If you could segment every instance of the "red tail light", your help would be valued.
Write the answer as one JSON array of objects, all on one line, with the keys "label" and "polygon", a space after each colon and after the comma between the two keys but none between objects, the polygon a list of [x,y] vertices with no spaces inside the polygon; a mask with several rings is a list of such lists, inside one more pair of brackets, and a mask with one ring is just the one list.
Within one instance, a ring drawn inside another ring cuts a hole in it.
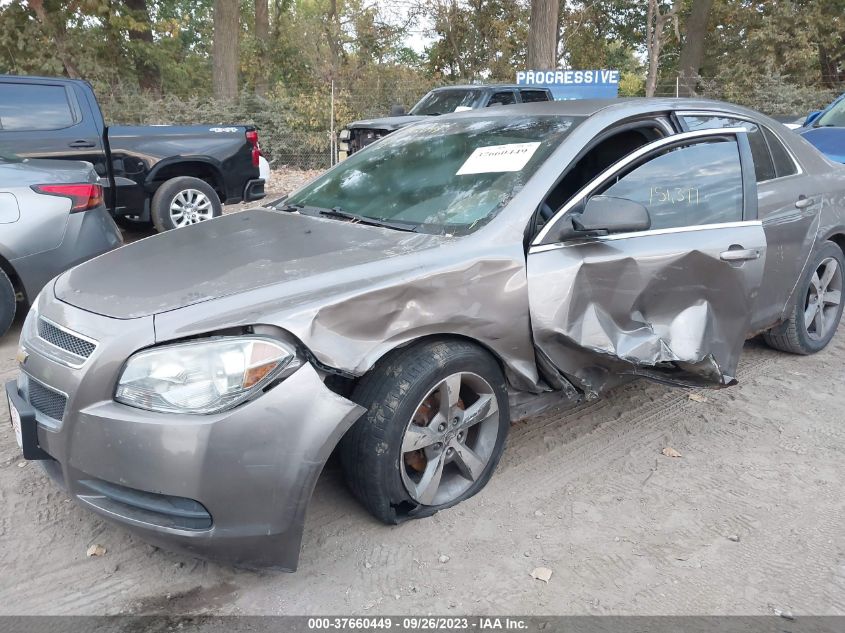
[{"label": "red tail light", "polygon": [[72,202],[71,212],[76,212],[83,211],[95,208],[99,206],[103,203],[103,189],[101,185],[87,183],[85,184],[61,184],[33,185],[32,189],[37,192],[42,194],[58,196],[70,198]]},{"label": "red tail light", "polygon": [[246,141],[252,145],[252,163],[254,167],[259,167],[259,158],[262,154],[259,143],[259,138],[257,130],[248,130],[246,133]]}]

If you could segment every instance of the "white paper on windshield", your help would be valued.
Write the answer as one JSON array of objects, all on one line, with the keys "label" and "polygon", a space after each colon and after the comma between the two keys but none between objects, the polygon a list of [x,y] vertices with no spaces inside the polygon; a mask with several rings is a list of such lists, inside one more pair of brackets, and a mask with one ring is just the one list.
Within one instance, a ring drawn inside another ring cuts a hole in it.
[{"label": "white paper on windshield", "polygon": [[457,106],[454,110],[454,112],[461,112],[468,111],[472,110],[472,108],[468,106]]},{"label": "white paper on windshield", "polygon": [[456,173],[456,175],[463,175],[485,173],[510,172],[520,171],[524,167],[540,145],[540,142],[530,142],[489,146],[477,148],[469,157]]}]

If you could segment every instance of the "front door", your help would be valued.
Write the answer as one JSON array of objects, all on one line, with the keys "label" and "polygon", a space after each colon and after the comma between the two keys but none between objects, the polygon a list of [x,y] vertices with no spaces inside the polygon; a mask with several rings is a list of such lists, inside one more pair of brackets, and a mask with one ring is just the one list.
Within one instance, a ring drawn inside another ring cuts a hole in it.
[{"label": "front door", "polygon": [[[728,129],[685,133],[665,138],[640,148],[600,174],[561,209],[534,239],[528,257],[529,299],[534,339],[539,356],[549,362],[589,397],[597,395],[626,375],[637,375],[675,384],[716,386],[733,384],[741,348],[751,323],[765,263],[766,239],[756,212],[756,192],[749,146],[744,130]],[[574,230],[572,221],[594,195],[633,201],[647,208],[652,223],[648,230],[612,234],[585,234]]]}]

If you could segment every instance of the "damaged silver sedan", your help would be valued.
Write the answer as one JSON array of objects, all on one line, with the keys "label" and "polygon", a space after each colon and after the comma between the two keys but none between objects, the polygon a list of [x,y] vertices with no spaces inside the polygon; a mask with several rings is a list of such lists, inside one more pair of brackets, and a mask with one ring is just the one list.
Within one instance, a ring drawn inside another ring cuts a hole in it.
[{"label": "damaged silver sedan", "polygon": [[24,324],[19,355],[20,375],[6,387],[17,437],[27,459],[38,459],[78,502],[154,542],[242,565],[296,569],[308,498],[328,457],[337,451],[351,491],[371,513],[388,524],[431,514],[477,494],[490,478],[504,449],[510,422],[560,402],[597,397],[619,382],[640,376],[679,386],[733,385],[744,339],[759,332],[777,349],[805,355],[825,348],[841,320],[845,235],[845,171],[774,120],[724,103],[684,100],[542,103],[444,116],[398,131],[342,163],[274,206],[234,214],[128,245],[60,275],[42,292]]}]

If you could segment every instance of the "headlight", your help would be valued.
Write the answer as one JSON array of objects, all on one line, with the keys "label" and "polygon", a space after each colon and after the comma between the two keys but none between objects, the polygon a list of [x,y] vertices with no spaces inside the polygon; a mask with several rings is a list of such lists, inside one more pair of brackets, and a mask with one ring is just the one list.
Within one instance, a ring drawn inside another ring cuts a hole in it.
[{"label": "headlight", "polygon": [[223,338],[171,345],[138,353],[131,357],[126,364],[117,385],[115,400],[127,405],[152,411],[197,414],[215,413],[230,408],[247,399],[275,379],[284,377],[294,372],[301,364],[294,347],[286,342],[256,336]]},{"label": "headlight", "polygon": [[342,129],[339,134],[339,139],[342,140],[347,140],[350,138],[350,134],[351,134],[349,129]]}]

